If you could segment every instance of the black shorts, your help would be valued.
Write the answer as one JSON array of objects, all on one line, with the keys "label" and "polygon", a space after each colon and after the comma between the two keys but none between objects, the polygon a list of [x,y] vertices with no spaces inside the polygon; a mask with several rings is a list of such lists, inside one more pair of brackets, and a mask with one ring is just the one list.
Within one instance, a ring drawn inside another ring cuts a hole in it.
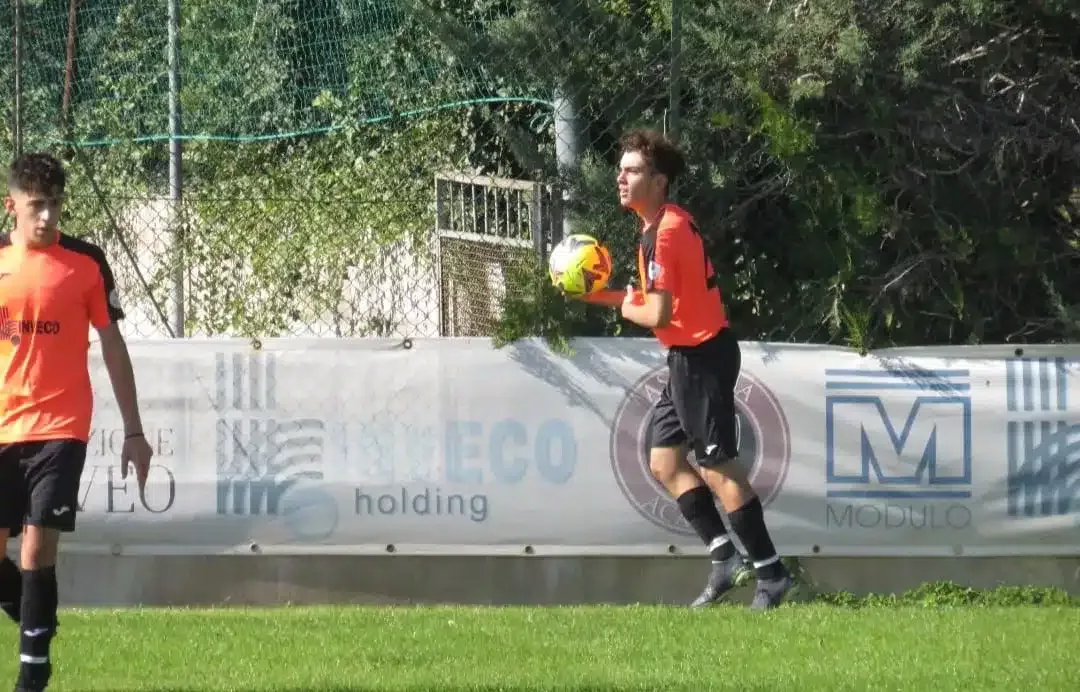
[{"label": "black shorts", "polygon": [[689,444],[693,450],[698,463],[704,467],[721,464],[738,457],[738,426],[735,403],[735,388],[741,366],[741,352],[736,338],[730,329],[725,329],[708,341],[694,347],[670,347],[667,358],[669,374],[668,382],[654,406],[650,428],[650,448],[671,448]]},{"label": "black shorts", "polygon": [[69,439],[0,444],[0,529],[7,529],[12,537],[19,535],[26,524],[68,532],[74,531],[79,501],[79,487],[87,452],[87,443]]}]

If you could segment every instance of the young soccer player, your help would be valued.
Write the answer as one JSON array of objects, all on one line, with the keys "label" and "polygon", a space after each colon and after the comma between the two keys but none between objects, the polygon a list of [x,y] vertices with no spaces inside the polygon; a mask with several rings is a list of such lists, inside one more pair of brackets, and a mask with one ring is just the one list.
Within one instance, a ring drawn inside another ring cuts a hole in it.
[{"label": "young soccer player", "polygon": [[[651,130],[634,130],[621,139],[622,154],[617,180],[620,205],[636,213],[642,224],[638,257],[640,291],[606,291],[589,297],[588,301],[620,308],[624,318],[651,330],[668,350],[669,381],[652,410],[650,470],[676,500],[679,510],[710,550],[712,569],[705,589],[692,605],[698,607],[717,601],[736,584],[742,564],[715,504],[714,495],[720,500],[756,571],[757,585],[751,608],[762,610],[777,606],[792,586],[792,578],[777,555],[763,517],[763,508],[738,460],[738,435],[734,392],[741,365],[741,350],[733,334],[712,266],[691,214],[668,200],[669,187],[685,167],[681,153],[662,134]],[[686,460],[685,445],[693,448],[700,471],[696,471]]]},{"label": "young soccer player", "polygon": [[15,692],[44,691],[51,677],[50,644],[56,630],[58,598],[55,567],[61,533],[74,531],[79,499],[79,485],[87,451],[92,411],[92,392],[88,366],[89,330],[92,325],[99,333],[102,353],[126,432],[121,457],[121,475],[126,478],[130,464],[134,464],[140,493],[144,491],[152,450],[143,434],[131,361],[116,321],[123,318],[109,266],[100,247],[65,235],[57,228],[65,195],[66,174],[60,162],[46,153],[29,153],[18,158],[9,168],[5,210],[15,218],[13,231],[0,235],[0,490],[0,546],[22,533],[20,569],[5,556],[0,563],[0,606],[21,628],[19,673]]}]

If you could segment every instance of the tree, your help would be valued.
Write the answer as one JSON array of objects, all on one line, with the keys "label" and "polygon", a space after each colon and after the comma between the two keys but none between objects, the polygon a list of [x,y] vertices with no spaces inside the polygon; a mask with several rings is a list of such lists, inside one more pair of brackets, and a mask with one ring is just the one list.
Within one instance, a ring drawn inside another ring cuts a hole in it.
[{"label": "tree", "polygon": [[[829,0],[817,2],[687,2],[683,141],[692,159],[692,175],[679,187],[679,195],[703,221],[737,323],[746,338],[847,343],[861,348],[894,345],[1063,340],[1077,336],[1078,252],[1077,166],[1080,144],[1077,46],[1080,32],[1077,10],[1065,3],[968,2],[947,4],[910,0],[890,4]],[[545,318],[516,307],[502,330],[505,340],[529,331]],[[616,132],[649,115],[643,111],[614,114],[605,125]],[[584,180],[580,192],[599,203],[602,187]],[[597,318],[591,326],[612,334],[614,324]],[[601,149],[595,158],[611,164],[614,152]]]}]

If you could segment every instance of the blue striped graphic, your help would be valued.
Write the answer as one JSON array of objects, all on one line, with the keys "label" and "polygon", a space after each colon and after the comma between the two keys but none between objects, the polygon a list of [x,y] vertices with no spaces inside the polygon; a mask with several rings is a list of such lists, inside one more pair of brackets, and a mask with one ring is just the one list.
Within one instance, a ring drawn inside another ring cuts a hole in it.
[{"label": "blue striped graphic", "polygon": [[968,499],[972,496],[970,491],[950,490],[935,490],[929,489],[914,491],[892,490],[828,490],[826,494],[828,498],[867,499]]},{"label": "blue striped graphic", "polygon": [[1055,411],[1068,411],[1068,380],[1070,366],[1076,368],[1076,362],[1062,357],[1041,357],[1039,358],[1014,358],[1006,360],[1006,389],[1007,407],[1010,412]]},{"label": "blue striped graphic", "polygon": [[321,467],[327,431],[324,421],[315,418],[277,419],[271,417],[277,407],[277,363],[273,354],[219,354],[215,358],[215,380],[214,403],[218,413],[215,450],[218,473],[217,508],[220,514],[249,515],[278,515],[285,492],[301,483],[323,480]]},{"label": "blue striped graphic", "polygon": [[970,384],[966,383],[907,382],[861,382],[831,381],[826,384],[826,388],[832,390],[914,390],[923,391],[956,392],[970,391]]},{"label": "blue striped graphic", "polygon": [[866,377],[896,379],[901,378],[931,378],[944,379],[967,378],[971,375],[968,370],[960,369],[931,370],[913,369],[879,370],[861,369],[826,369],[826,377]]},{"label": "blue striped graphic", "polygon": [[879,370],[865,369],[826,369],[827,384],[825,389],[834,391],[845,390],[855,391],[862,390],[903,390],[954,393],[970,391],[970,383],[966,381],[970,376],[969,371],[964,369],[923,370],[915,369],[883,369]]},{"label": "blue striped graphic", "polygon": [[[1070,415],[1068,394],[1070,370],[1080,366],[1080,362],[1062,357],[1021,357],[1006,360],[1006,403],[1009,413],[1026,414],[1021,420],[1009,420],[1006,428],[1008,473],[1007,484],[1007,512],[1012,517],[1051,517],[1080,513],[1080,416]],[[1032,413],[1043,420],[1032,420]]]}]

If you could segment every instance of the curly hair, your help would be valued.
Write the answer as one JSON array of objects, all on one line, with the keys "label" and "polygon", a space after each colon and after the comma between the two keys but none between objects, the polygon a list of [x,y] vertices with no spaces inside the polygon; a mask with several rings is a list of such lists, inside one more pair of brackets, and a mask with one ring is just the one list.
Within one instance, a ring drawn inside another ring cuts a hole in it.
[{"label": "curly hair", "polygon": [[684,171],[685,167],[684,158],[678,147],[659,131],[651,129],[635,129],[624,134],[620,140],[621,153],[635,152],[640,154],[653,169],[666,177],[670,187]]},{"label": "curly hair", "polygon": [[8,183],[9,189],[35,193],[63,192],[66,185],[66,173],[62,164],[58,159],[50,154],[42,152],[21,154],[10,166],[8,172]]}]

